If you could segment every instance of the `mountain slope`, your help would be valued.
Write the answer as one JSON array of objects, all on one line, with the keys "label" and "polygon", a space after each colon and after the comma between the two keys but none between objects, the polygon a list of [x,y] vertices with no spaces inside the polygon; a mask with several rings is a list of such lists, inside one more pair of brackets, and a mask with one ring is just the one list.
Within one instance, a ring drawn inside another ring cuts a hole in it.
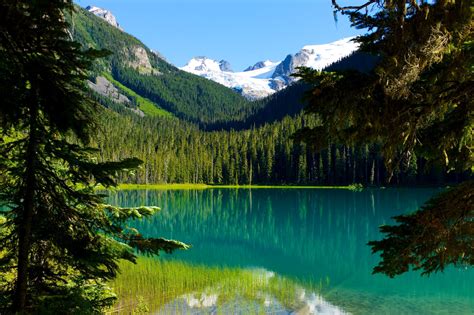
[{"label": "mountain slope", "polygon": [[197,57],[192,59],[181,69],[219,83],[235,90],[250,100],[255,100],[264,98],[287,87],[297,80],[290,75],[297,71],[297,67],[309,67],[314,69],[321,70],[338,61],[350,55],[358,49],[358,44],[352,41],[354,38],[347,38],[327,44],[304,46],[298,53],[289,55],[281,62],[261,61],[241,72],[235,72],[224,70],[219,66],[220,62],[204,57]]},{"label": "mountain slope", "polygon": [[[237,93],[219,84],[180,70],[167,62],[158,54],[152,51],[136,38],[122,31],[103,19],[81,8],[77,7],[76,11],[71,18],[73,27],[71,31],[73,39],[88,47],[99,49],[106,49],[113,52],[110,56],[95,63],[91,81],[97,81],[97,77],[101,76],[105,77],[110,76],[119,83],[156,106],[182,119],[204,125],[231,120],[241,120],[248,116],[253,110],[254,105]],[[132,104],[140,109],[140,104],[133,95],[116,86],[126,97],[130,98]],[[96,91],[98,98],[105,96]]]},{"label": "mountain slope", "polygon": [[291,74],[295,73],[298,67],[306,67],[318,70],[322,70],[352,54],[359,48],[359,44],[353,41],[354,37],[349,37],[331,43],[319,45],[309,45],[305,46],[297,53],[293,55],[288,55],[277,67],[273,75],[273,78],[280,78],[285,81],[286,84],[290,84],[296,80]]},{"label": "mountain slope", "polygon": [[[309,90],[309,86],[303,82],[298,81],[292,83],[286,88],[263,99],[256,101],[255,112],[245,120],[221,126],[212,126],[217,129],[224,128],[231,128],[241,130],[251,128],[255,126],[259,126],[281,120],[286,116],[294,116],[300,113],[306,105],[304,98],[305,93]],[[371,71],[376,65],[378,58],[367,53],[356,51],[350,55],[341,59],[323,70],[329,71],[348,71],[355,70],[365,72]]]},{"label": "mountain slope", "polygon": [[[341,59],[339,57],[347,52],[344,47],[355,47],[348,39],[325,45],[307,46],[298,54],[289,56],[285,61],[278,63],[269,61],[259,62],[242,72],[232,72],[231,67],[225,60],[214,61],[204,57],[194,58],[187,66],[187,71],[217,73],[222,81],[222,85],[215,82],[216,78],[207,79],[181,70],[170,64],[157,53],[152,51],[137,39],[114,26],[102,14],[98,16],[79,8],[73,17],[74,21],[72,33],[73,38],[86,46],[113,51],[112,55],[96,62],[89,85],[92,89],[95,97],[104,105],[120,112],[131,111],[141,116],[173,116],[197,124],[206,130],[227,129],[243,129],[279,120],[288,115],[292,116],[298,113],[304,108],[303,95],[307,88],[303,83],[293,82],[289,74],[296,66],[304,65],[319,69],[338,58],[328,69],[339,70],[362,67],[368,72],[373,66],[371,59],[358,52]],[[242,88],[242,82],[247,82],[250,89],[268,89],[270,97],[256,96],[260,100],[252,102],[235,92]],[[224,87],[234,81],[234,90]],[[337,51],[340,55],[330,56],[329,51]],[[278,82],[279,86],[273,86],[270,82]]]},{"label": "mountain slope", "polygon": [[103,19],[111,25],[123,31],[123,29],[122,29],[117,21],[116,17],[109,11],[98,7],[93,6],[89,6],[85,9],[89,12]]}]

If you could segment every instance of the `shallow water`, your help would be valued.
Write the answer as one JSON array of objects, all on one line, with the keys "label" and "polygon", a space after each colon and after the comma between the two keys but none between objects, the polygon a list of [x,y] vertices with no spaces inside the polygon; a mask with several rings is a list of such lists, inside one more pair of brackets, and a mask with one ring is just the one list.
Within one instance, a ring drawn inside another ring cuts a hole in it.
[{"label": "shallow water", "polygon": [[152,205],[161,207],[162,211],[149,220],[145,220],[134,224],[144,235],[176,239],[193,245],[190,250],[178,252],[165,258],[196,264],[254,269],[259,268],[296,280],[304,285],[319,286],[321,295],[325,300],[347,312],[355,314],[474,314],[474,269],[452,269],[424,278],[414,271],[394,279],[370,274],[379,257],[371,254],[366,242],[380,238],[378,227],[382,224],[393,222],[391,217],[416,210],[439,189],[414,189],[369,189],[359,192],[346,190],[290,189],[239,189],[177,190],[161,191],[157,190],[119,191],[110,195],[110,202],[124,206]]}]

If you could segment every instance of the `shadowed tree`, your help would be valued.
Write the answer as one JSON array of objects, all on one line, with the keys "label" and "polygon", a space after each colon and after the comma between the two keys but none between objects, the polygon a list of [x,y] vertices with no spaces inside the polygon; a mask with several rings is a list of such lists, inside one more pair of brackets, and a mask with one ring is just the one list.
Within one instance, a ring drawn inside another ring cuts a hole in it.
[{"label": "shadowed tree", "polygon": [[[376,144],[380,147],[390,178],[398,171],[408,168],[414,156],[423,157],[432,165],[439,165],[450,171],[472,172],[474,159],[474,113],[473,42],[472,0],[442,0],[434,1],[400,0],[396,1],[370,0],[347,6],[333,0],[334,12],[349,16],[354,27],[367,30],[366,34],[357,38],[362,51],[370,53],[379,59],[374,69],[368,72],[348,71],[339,73],[319,72],[304,67],[297,75],[313,86],[307,94],[309,105],[305,111],[318,115],[324,123],[319,127],[300,130],[295,136],[319,148],[327,147],[328,143],[340,143],[359,146],[368,143]],[[437,196],[414,214],[397,217],[398,226],[385,226],[380,229],[387,234],[385,240],[369,242],[374,252],[381,252],[382,260],[373,272],[384,273],[392,277],[414,268],[422,270],[424,274],[442,270],[449,264],[472,265],[474,252],[474,182],[468,181]]]},{"label": "shadowed tree", "polygon": [[49,311],[95,313],[113,302],[114,296],[103,283],[116,276],[119,260],[136,261],[135,250],[149,254],[158,254],[160,250],[170,252],[178,248],[188,248],[184,243],[162,239],[146,239],[135,230],[127,228],[127,220],[151,215],[159,208],[149,207],[125,209],[103,204],[103,196],[95,193],[94,189],[98,184],[108,187],[116,185],[114,178],[120,171],[128,171],[138,167],[141,162],[133,158],[115,162],[96,163],[96,150],[86,147],[96,127],[95,118],[100,112],[99,107],[87,97],[85,85],[87,71],[94,59],[106,55],[103,51],[85,50],[78,44],[71,41],[64,15],[74,11],[72,1],[59,0],[12,1],[0,0],[0,93],[1,97],[0,128],[0,212],[4,216],[0,222],[0,272],[1,308],[18,313],[40,312],[43,306]]}]

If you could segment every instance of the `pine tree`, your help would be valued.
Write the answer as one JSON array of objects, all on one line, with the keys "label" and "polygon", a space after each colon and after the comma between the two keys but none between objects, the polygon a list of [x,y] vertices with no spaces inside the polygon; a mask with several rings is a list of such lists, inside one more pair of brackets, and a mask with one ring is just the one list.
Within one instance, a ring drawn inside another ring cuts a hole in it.
[{"label": "pine tree", "polygon": [[[308,69],[301,69],[299,76],[312,85],[308,98],[309,103],[308,112],[318,114],[324,124],[316,128],[301,130],[297,137],[323,146],[328,141],[356,146],[368,143],[375,144],[380,148],[388,173],[388,182],[398,171],[409,165],[413,155],[422,157],[432,164],[443,165],[450,170],[473,172],[474,166],[474,79],[473,75],[474,53],[474,28],[472,18],[473,5],[471,0],[439,0],[435,1],[391,0],[367,0],[355,5],[343,6],[333,0],[335,11],[349,16],[354,27],[367,30],[367,34],[357,38],[362,50],[378,57],[376,68],[369,72],[351,71],[340,73],[322,73]],[[374,271],[393,276],[413,268],[422,269],[426,273],[444,269],[447,264],[474,264],[474,249],[471,244],[474,234],[474,182],[470,181],[455,188],[432,200],[416,215],[398,217],[399,226],[381,228],[388,235],[385,240],[370,243],[375,253],[381,250],[383,260]],[[381,175],[378,161],[373,159],[371,177],[376,183]],[[415,232],[428,222],[439,222],[438,226],[430,225],[430,232],[419,237]]]},{"label": "pine tree", "polygon": [[116,276],[119,260],[136,261],[135,251],[156,255],[161,249],[170,252],[178,248],[188,248],[184,243],[162,239],[148,239],[126,226],[127,219],[145,217],[154,213],[158,208],[148,207],[125,209],[103,204],[103,196],[96,193],[94,189],[99,184],[105,187],[116,186],[115,178],[118,172],[136,168],[141,163],[138,159],[130,158],[116,162],[97,163],[97,150],[87,147],[94,130],[99,108],[86,94],[85,81],[93,59],[106,55],[103,51],[86,50],[71,40],[64,14],[74,10],[72,1],[57,0],[11,1],[1,0],[0,5],[0,94],[3,100],[0,115],[0,194],[2,221],[0,228],[0,272],[9,276],[0,278],[0,307],[15,313],[38,313],[46,304],[49,311],[94,313],[113,302],[114,297],[102,283]]}]

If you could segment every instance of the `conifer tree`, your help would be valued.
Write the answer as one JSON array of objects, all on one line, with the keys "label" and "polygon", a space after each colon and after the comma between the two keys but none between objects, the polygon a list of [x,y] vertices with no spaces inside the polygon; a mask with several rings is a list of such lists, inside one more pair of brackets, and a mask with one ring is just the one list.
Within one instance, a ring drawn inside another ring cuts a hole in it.
[{"label": "conifer tree", "polygon": [[[320,127],[301,130],[296,137],[322,147],[329,142],[358,146],[369,142],[380,146],[388,174],[388,181],[398,170],[409,168],[414,155],[422,157],[432,164],[442,165],[451,170],[472,172],[474,165],[474,92],[473,66],[474,62],[474,27],[472,19],[473,4],[471,0],[439,0],[435,1],[399,0],[368,0],[346,6],[333,0],[335,11],[349,16],[354,27],[367,30],[367,34],[357,38],[362,50],[375,55],[378,59],[377,67],[370,72],[350,71],[342,73],[319,72],[308,69],[301,69],[298,75],[313,86],[308,94],[309,105],[307,112],[317,114],[323,123]],[[413,268],[420,269],[426,274],[443,269],[450,264],[474,264],[474,183],[470,181],[448,191],[430,201],[417,214],[397,217],[399,226],[386,226],[381,229],[387,234],[385,240],[370,242],[374,252],[381,252],[382,260],[374,270],[392,276],[400,274]],[[373,165],[372,177],[376,182],[378,177]]]},{"label": "conifer tree", "polygon": [[148,254],[157,254],[161,249],[169,252],[178,248],[188,248],[184,243],[162,239],[146,239],[135,230],[126,228],[127,219],[151,216],[158,208],[148,207],[125,209],[103,204],[103,197],[93,190],[99,184],[107,187],[116,186],[115,177],[118,172],[136,168],[140,163],[139,159],[131,158],[116,162],[96,162],[96,150],[87,147],[100,108],[86,95],[85,80],[93,59],[106,55],[103,51],[86,50],[71,40],[64,14],[74,10],[72,1],[59,0],[12,1],[1,0],[0,5],[0,93],[1,97],[0,128],[0,209],[2,216],[0,231],[0,292],[0,307],[15,313],[38,313],[46,306],[48,311],[95,313],[113,302],[114,296],[102,285],[117,274],[119,260],[136,261],[135,250]]}]

